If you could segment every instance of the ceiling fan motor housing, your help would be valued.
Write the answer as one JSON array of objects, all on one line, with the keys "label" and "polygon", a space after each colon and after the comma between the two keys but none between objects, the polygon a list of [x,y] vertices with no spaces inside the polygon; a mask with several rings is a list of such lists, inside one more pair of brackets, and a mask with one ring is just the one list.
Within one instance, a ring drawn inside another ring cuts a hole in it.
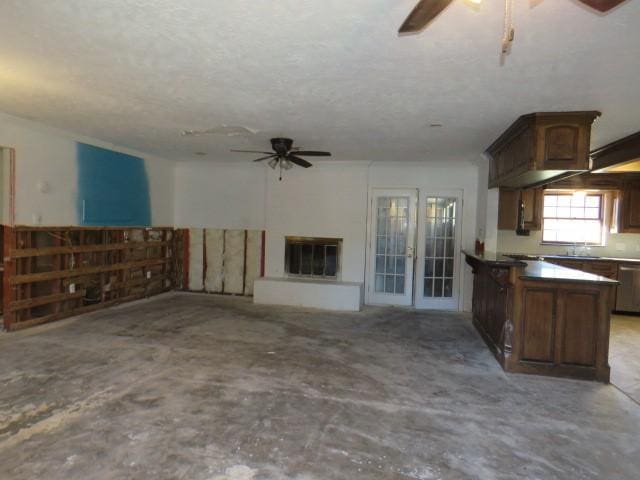
[{"label": "ceiling fan motor housing", "polygon": [[281,138],[271,138],[271,142],[273,150],[280,156],[286,156],[291,149],[292,148],[293,140],[288,138]]}]

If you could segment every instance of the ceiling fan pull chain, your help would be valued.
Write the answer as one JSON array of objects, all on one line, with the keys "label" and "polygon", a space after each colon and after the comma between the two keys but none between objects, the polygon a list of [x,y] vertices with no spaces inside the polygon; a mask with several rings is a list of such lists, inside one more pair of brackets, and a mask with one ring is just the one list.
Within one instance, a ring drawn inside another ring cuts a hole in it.
[{"label": "ceiling fan pull chain", "polygon": [[508,53],[511,45],[514,39],[515,31],[513,25],[513,0],[505,0],[504,21],[503,35],[502,42],[502,53],[504,54]]}]

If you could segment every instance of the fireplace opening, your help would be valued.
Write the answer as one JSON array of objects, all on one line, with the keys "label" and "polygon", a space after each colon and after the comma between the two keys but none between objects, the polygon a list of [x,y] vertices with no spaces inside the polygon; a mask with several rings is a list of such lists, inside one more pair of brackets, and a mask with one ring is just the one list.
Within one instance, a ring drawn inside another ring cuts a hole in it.
[{"label": "fireplace opening", "polygon": [[337,279],[340,271],[340,257],[341,253],[342,239],[332,238],[304,237],[285,237],[285,272],[290,276],[299,277],[318,278],[332,280]]}]

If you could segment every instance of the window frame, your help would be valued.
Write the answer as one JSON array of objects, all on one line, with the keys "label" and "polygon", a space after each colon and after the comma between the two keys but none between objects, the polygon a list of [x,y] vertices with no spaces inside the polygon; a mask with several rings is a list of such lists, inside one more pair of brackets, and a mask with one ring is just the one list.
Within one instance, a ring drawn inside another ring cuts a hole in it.
[{"label": "window frame", "polygon": [[[599,211],[598,218],[593,218],[553,217],[545,217],[545,204],[544,200],[547,195],[572,197],[577,191],[557,190],[544,190],[543,195],[541,218],[542,222],[541,229],[542,238],[541,245],[569,246],[578,244],[593,247],[601,247],[606,246],[606,238],[607,224],[605,216],[606,212],[606,196],[604,192],[600,191],[585,191],[585,196],[599,197]],[[591,220],[597,220],[600,224],[600,240],[597,242],[582,242],[560,241],[544,240],[545,224],[545,220],[566,220],[570,221]]]}]

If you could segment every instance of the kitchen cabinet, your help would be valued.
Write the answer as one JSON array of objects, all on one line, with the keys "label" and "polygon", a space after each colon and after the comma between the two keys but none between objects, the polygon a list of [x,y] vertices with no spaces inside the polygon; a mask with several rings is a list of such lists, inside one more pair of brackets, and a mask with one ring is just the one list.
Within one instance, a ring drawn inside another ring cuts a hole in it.
[{"label": "kitchen cabinet", "polygon": [[541,188],[534,189],[514,190],[501,189],[499,196],[498,229],[503,230],[516,230],[518,225],[518,210],[520,202],[524,202],[524,225],[525,229],[534,231],[541,230],[542,226],[543,195],[545,191]]},{"label": "kitchen cabinet", "polygon": [[640,179],[628,180],[624,182],[620,197],[618,225],[620,233],[640,233]]},{"label": "kitchen cabinet", "polygon": [[610,317],[609,303],[613,281],[598,277],[587,276],[580,272],[556,274],[554,267],[544,262],[522,262],[487,252],[480,256],[465,251],[467,263],[473,268],[474,284],[472,307],[472,323],[505,371],[598,380],[607,383],[609,378],[608,352]]},{"label": "kitchen cabinet", "polygon": [[498,228],[500,230],[515,230],[517,227],[518,205],[519,205],[520,194],[519,190],[510,190],[500,189],[499,194]]},{"label": "kitchen cabinet", "polygon": [[[583,271],[589,273],[602,276],[614,280],[618,280],[618,275],[619,265],[617,261],[612,260],[572,259],[563,259],[545,257],[545,261],[565,267]],[[612,286],[612,293],[610,299],[610,310],[614,311],[617,292],[617,286]]]},{"label": "kitchen cabinet", "polygon": [[535,113],[522,116],[517,120],[494,142],[487,148],[486,153],[490,158],[489,181],[489,188],[503,187],[516,188],[542,185],[552,180],[589,169],[589,153],[591,125],[601,113],[593,111],[585,112],[569,112]]}]

